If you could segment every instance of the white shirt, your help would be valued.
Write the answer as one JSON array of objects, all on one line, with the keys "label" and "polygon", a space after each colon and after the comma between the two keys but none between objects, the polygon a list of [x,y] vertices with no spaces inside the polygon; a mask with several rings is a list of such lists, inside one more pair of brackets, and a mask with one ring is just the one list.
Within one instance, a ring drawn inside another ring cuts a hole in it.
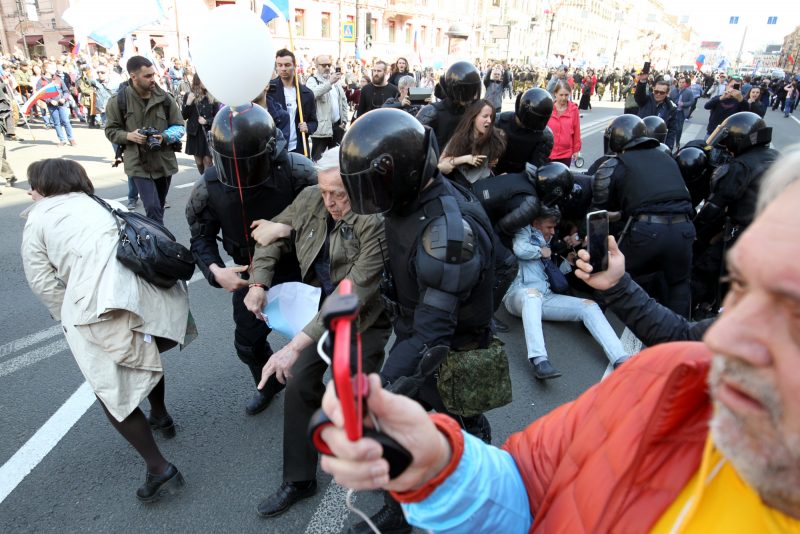
[{"label": "white shirt", "polygon": [[284,86],[283,88],[287,111],[288,111],[290,118],[290,136],[288,142],[287,150],[290,151],[295,150],[297,146],[297,133],[295,121],[297,110],[297,97],[296,88],[292,86],[288,88]]},{"label": "white shirt", "polygon": [[334,124],[341,120],[339,105],[340,100],[339,97],[339,89],[336,84],[333,84],[330,93],[331,98],[332,102],[331,106],[332,112],[332,123]]}]

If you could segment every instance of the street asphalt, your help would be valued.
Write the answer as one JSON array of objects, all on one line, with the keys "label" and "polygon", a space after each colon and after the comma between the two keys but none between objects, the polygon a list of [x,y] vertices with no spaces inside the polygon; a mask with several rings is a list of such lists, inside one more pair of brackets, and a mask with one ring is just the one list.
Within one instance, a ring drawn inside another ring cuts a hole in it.
[{"label": "street asphalt", "polygon": [[[0,300],[3,320],[0,329],[0,532],[335,532],[356,518],[344,508],[344,492],[320,471],[318,493],[275,519],[262,519],[255,513],[258,502],[278,488],[282,480],[282,435],[283,395],[279,395],[265,412],[250,418],[243,409],[253,390],[251,378],[232,350],[233,325],[229,295],[198,278],[190,285],[191,306],[201,336],[185,350],[165,352],[167,402],[179,428],[176,439],[159,442],[166,456],[183,472],[187,483],[184,493],[150,506],[138,503],[133,492],[144,481],[144,465],[130,446],[113,430],[86,386],[57,326],[26,285],[19,254],[23,221],[18,214],[30,204],[24,174],[28,163],[45,157],[66,157],[84,163],[101,197],[123,200],[128,190],[122,168],[111,169],[112,151],[101,130],[91,130],[76,124],[77,147],[57,147],[55,133],[37,124],[30,133],[24,127],[17,130],[20,141],[7,142],[8,158],[20,180],[15,188],[3,188],[0,198]],[[501,444],[513,432],[577,396],[600,380],[608,364],[601,349],[579,323],[545,323],[545,339],[553,364],[564,373],[561,378],[543,382],[536,380],[527,361],[521,322],[501,311],[499,315],[512,329],[499,337],[506,343],[513,384],[513,403],[489,413],[495,444]],[[180,156],[181,171],[173,179],[164,221],[181,242],[188,243],[189,233],[182,210],[198,175],[190,156]],[[585,168],[602,153],[602,131],[610,119],[622,112],[620,103],[593,102],[594,109],[582,116]],[[767,120],[773,127],[774,146],[782,150],[799,137],[800,121],[769,110]],[[684,128],[684,140],[703,136],[708,115],[701,103],[693,118]],[[369,493],[357,496],[356,504],[370,514],[380,506],[380,497]],[[273,334],[272,347],[279,347],[287,341]],[[619,334],[623,329],[615,317],[609,317]]]}]

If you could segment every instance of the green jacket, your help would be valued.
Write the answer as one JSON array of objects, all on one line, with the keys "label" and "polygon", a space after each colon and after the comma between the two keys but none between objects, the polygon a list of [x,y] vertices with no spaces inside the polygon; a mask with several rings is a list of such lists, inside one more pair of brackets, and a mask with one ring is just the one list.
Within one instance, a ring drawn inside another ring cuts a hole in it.
[{"label": "green jacket", "polygon": [[[379,287],[381,273],[384,266],[381,248],[384,244],[384,221],[381,215],[357,215],[351,210],[340,220],[336,222],[329,238],[330,274],[333,284],[337,285],[345,278],[351,280],[354,294],[358,295],[361,305],[357,326],[360,333],[371,327],[383,313]],[[303,282],[314,285],[319,285],[313,265],[325,241],[328,214],[318,187],[314,185],[305,188],[287,208],[271,221],[288,225],[293,228],[292,235],[288,238],[276,241],[267,246],[256,245],[252,266],[251,281],[269,286],[272,280],[274,268],[281,255],[290,251],[293,245],[300,264]],[[319,314],[302,330],[316,342],[326,330]]]},{"label": "green jacket", "polygon": [[[127,133],[141,128],[152,127],[162,132],[172,125],[185,125],[179,108],[173,98],[165,93],[160,87],[155,86],[146,105],[144,101],[130,86],[126,86],[127,112],[125,119],[121,117],[116,93],[109,100],[106,107],[106,123],[105,134],[110,142],[125,146],[124,155],[124,169],[127,176],[143,177],[152,179],[171,176],[178,172],[176,153],[167,146],[162,146],[162,150],[154,152],[148,151],[145,146],[127,141]],[[169,117],[166,116],[163,102],[165,98],[170,98]]]}]

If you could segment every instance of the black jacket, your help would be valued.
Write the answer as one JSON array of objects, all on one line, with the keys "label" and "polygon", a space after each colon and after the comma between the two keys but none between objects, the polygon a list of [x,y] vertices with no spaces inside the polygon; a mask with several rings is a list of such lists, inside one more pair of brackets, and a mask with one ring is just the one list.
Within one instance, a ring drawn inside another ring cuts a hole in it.
[{"label": "black jacket", "polygon": [[673,102],[667,96],[661,104],[656,103],[655,98],[652,94],[647,92],[647,86],[646,82],[638,82],[636,88],[634,95],[636,102],[639,107],[638,115],[641,119],[650,116],[657,116],[663,119],[667,126],[668,131],[665,143],[671,150],[675,146],[678,125],[677,122],[677,108]]},{"label": "black jacket", "polygon": [[647,346],[674,341],[699,341],[716,318],[711,318],[700,321],[690,321],[657,302],[652,298],[626,273],[620,281],[610,289],[597,292],[608,306],[633,333],[639,339]]},{"label": "black jacket", "polygon": [[[317,130],[318,124],[316,113],[316,108],[315,97],[312,91],[302,84],[300,86],[300,101],[302,106],[304,122],[307,124],[309,137]],[[286,110],[286,103],[281,78],[275,78],[269,82],[268,96],[269,104],[276,106],[282,110]],[[290,140],[290,126],[288,122],[280,126],[286,140]],[[295,113],[295,128],[300,122],[299,113]],[[302,142],[298,133],[298,146],[301,146]]]},{"label": "black jacket", "polygon": [[728,117],[740,111],[747,111],[751,108],[746,100],[739,102],[735,98],[721,99],[718,95],[708,100],[704,106],[704,108],[711,111],[707,128],[707,134],[710,135],[716,128],[720,124]]}]

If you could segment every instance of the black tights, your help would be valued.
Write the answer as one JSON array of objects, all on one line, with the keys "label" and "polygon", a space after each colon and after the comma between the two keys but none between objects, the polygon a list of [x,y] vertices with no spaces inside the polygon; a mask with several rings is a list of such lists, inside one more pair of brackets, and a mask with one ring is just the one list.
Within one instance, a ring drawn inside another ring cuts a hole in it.
[{"label": "black tights", "polygon": [[[154,474],[161,474],[168,468],[169,462],[164,458],[155,442],[150,426],[144,414],[140,408],[136,408],[127,418],[120,422],[111,415],[101,400],[99,402],[112,425],[134,448],[142,457],[146,463],[147,471]],[[165,387],[163,377],[148,395],[152,415],[157,418],[162,418],[168,415],[165,404]]]}]

